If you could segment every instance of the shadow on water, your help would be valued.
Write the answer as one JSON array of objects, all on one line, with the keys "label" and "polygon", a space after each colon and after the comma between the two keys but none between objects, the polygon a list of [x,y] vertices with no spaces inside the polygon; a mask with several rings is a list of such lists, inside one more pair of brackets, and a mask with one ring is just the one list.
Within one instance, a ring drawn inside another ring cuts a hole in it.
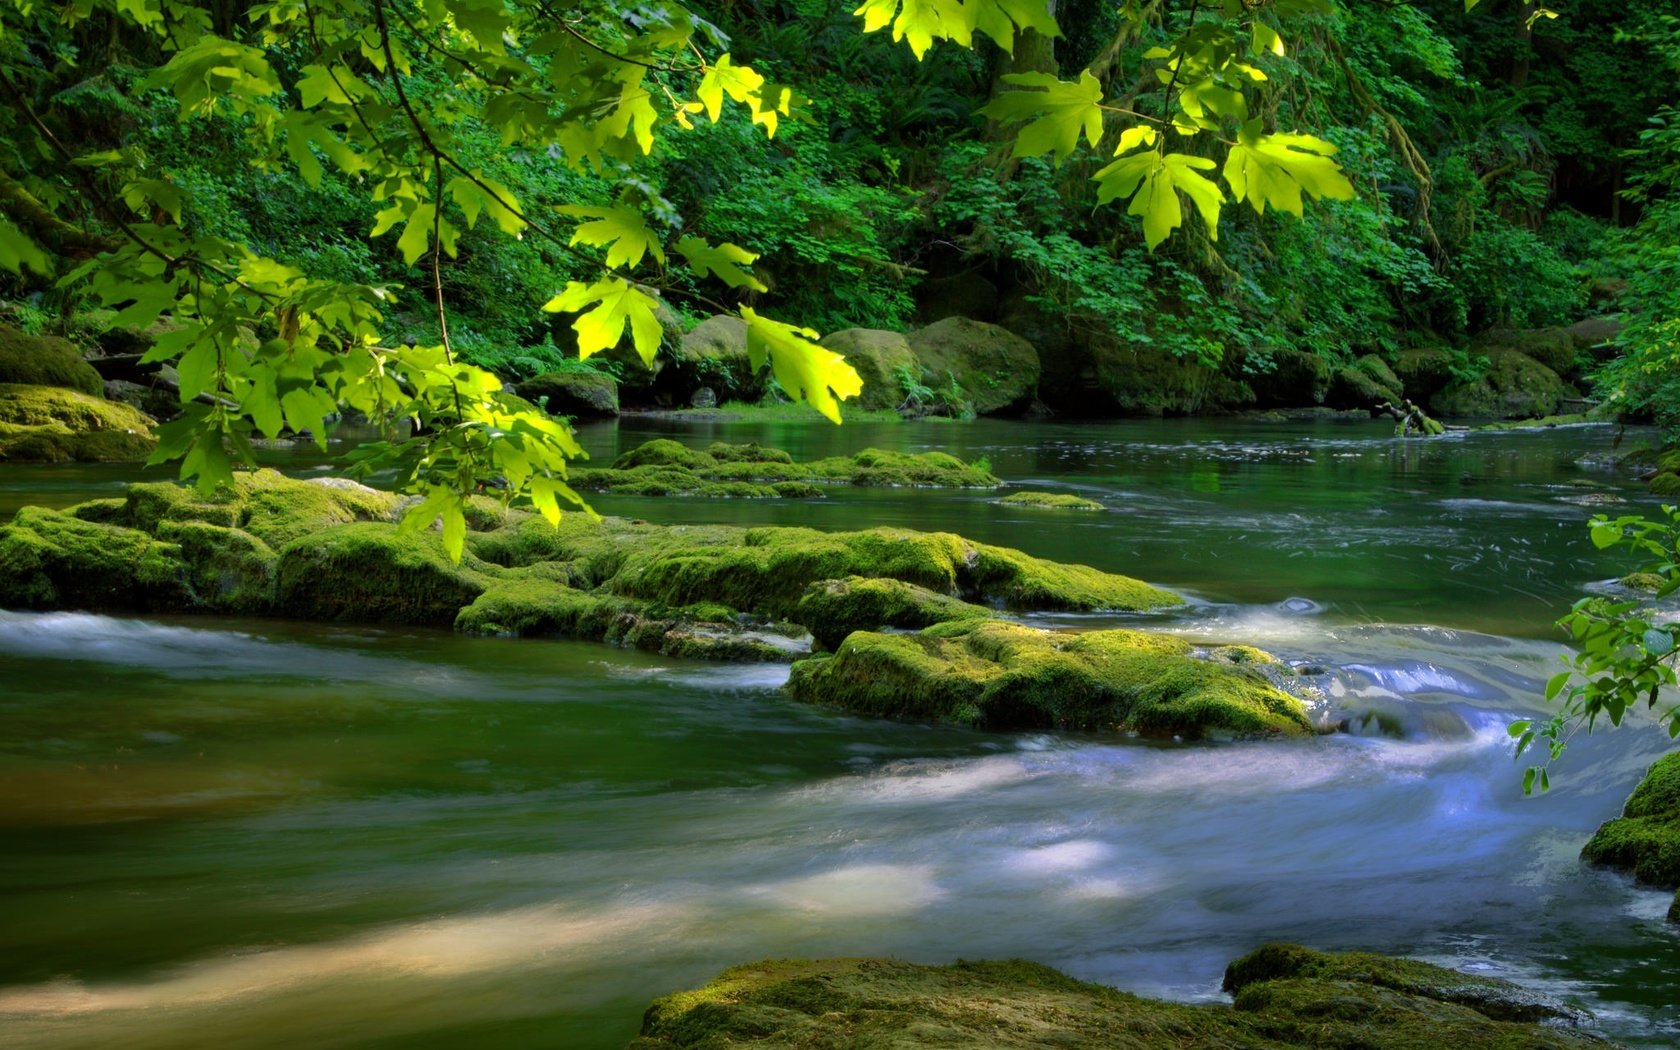
[{"label": "shadow on water", "polygon": [[[1150,423],[1136,427],[851,427],[826,430],[688,426],[685,441],[763,439],[807,456],[885,443],[989,455],[998,473],[1099,498],[1106,514],[1048,516],[993,506],[990,495],[839,490],[816,504],[598,500],[601,509],[669,519],[933,527],[1145,576],[1193,592],[1195,603],[1152,624],[1202,642],[1246,640],[1311,669],[1318,713],[1357,731],[1309,740],[1179,747],[1054,734],[1014,737],[856,719],[794,704],[777,692],[786,668],[681,663],[594,645],[471,639],[421,630],[0,613],[0,932],[0,1025],[16,1047],[622,1046],[648,998],[762,955],[895,955],[922,961],[1021,955],[1143,993],[1210,999],[1225,962],[1268,938],[1412,954],[1538,984],[1587,1004],[1616,1038],[1647,1047],[1680,1042],[1680,935],[1661,918],[1669,898],[1578,863],[1579,846],[1668,742],[1647,726],[1576,744],[1550,798],[1523,799],[1504,724],[1534,710],[1556,657],[1547,622],[1588,581],[1612,574],[1583,541],[1581,495],[1639,503],[1623,483],[1579,466],[1581,435],[1475,435],[1413,448],[1363,428],[1293,431]],[[627,426],[584,434],[600,454],[650,435]],[[1103,626],[1135,617],[1034,617],[1047,625]],[[116,484],[96,474],[65,503]]]}]

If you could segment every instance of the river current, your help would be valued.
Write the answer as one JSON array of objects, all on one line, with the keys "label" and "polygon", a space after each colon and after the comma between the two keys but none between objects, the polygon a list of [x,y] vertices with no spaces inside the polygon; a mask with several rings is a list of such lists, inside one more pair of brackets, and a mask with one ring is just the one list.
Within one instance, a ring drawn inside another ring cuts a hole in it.
[{"label": "river current", "polygon": [[[780,693],[785,667],[684,662],[587,643],[462,638],[434,631],[321,624],[0,612],[0,1047],[622,1047],[648,1000],[762,956],[894,955],[920,962],[1020,956],[1143,994],[1214,1000],[1225,962],[1269,939],[1405,954],[1513,979],[1585,1005],[1606,1034],[1637,1047],[1680,1046],[1680,930],[1662,919],[1671,896],[1578,862],[1578,849],[1671,742],[1645,722],[1572,744],[1546,797],[1524,798],[1505,725],[1536,713],[1561,649],[1550,623],[1576,596],[1627,570],[1586,542],[1590,513],[1655,510],[1641,487],[1598,465],[1617,435],[1606,426],[1396,441],[1381,424],[1264,425],[1245,423],[782,425],[628,420],[582,432],[597,460],[659,434],[690,442],[761,440],[804,458],[877,446],[984,456],[1004,479],[1098,499],[1108,510],[1087,515],[1000,507],[993,493],[842,489],[817,502],[597,498],[598,510],[656,520],[939,529],[1141,577],[1192,599],[1172,615],[1032,617],[1053,626],[1143,625],[1211,642],[1249,642],[1322,669],[1323,708],[1357,730],[1303,741],[1175,746],[1064,734],[1014,736],[859,719],[796,704]],[[119,493],[133,468],[9,467],[0,472],[0,512]],[[279,465],[301,473],[327,469],[303,454]]]}]

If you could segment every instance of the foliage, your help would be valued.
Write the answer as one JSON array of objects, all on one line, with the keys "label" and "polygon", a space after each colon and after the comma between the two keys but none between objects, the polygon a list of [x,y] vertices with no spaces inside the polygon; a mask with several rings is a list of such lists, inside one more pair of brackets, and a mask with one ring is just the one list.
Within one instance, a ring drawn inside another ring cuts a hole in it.
[{"label": "foliage", "polygon": [[1651,573],[1659,582],[1650,600],[1619,600],[1593,595],[1579,600],[1558,622],[1579,650],[1564,657],[1567,668],[1548,679],[1545,699],[1561,702],[1561,710],[1545,721],[1518,720],[1509,726],[1520,756],[1542,741],[1547,751],[1544,764],[1529,767],[1524,776],[1524,792],[1549,789],[1548,765],[1563,753],[1571,736],[1580,729],[1593,730],[1601,717],[1618,727],[1629,710],[1641,707],[1657,712],[1657,719],[1673,738],[1680,738],[1680,703],[1661,709],[1663,688],[1676,684],[1675,665],[1680,658],[1674,622],[1654,618],[1649,604],[1680,591],[1680,507],[1663,506],[1663,519],[1653,520],[1631,515],[1610,519],[1600,514],[1591,520],[1591,540],[1598,549],[1625,547],[1652,560],[1641,571]]}]

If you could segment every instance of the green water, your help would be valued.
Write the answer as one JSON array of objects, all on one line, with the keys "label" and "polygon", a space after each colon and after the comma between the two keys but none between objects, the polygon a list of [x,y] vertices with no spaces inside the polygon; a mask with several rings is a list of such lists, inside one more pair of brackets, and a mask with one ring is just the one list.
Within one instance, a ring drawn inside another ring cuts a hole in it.
[{"label": "green water", "polygon": [[[1557,656],[1548,623],[1584,589],[1620,571],[1587,545],[1581,523],[1595,507],[1649,509],[1638,487],[1580,460],[1608,450],[1614,431],[1592,428],[1397,443],[1379,426],[1266,427],[1231,423],[764,426],[623,423],[583,433],[598,458],[651,437],[765,441],[806,457],[876,445],[987,456],[1002,477],[1100,499],[1109,511],[1081,516],[1001,508],[980,493],[842,489],[815,503],[599,498],[600,510],[661,520],[935,528],[1141,576],[1191,595],[1191,608],[1152,623],[1199,638],[1252,642],[1330,668],[1328,706],[1396,712],[1406,739],[1338,735],[1302,742],[1166,748],[1055,734],[1014,737],[856,719],[795,705],[778,692],[785,668],[685,663],[589,644],[456,638],[445,633],[311,624],[0,613],[0,1046],[28,1047],[621,1047],[649,998],[763,955],[893,954],[922,961],[1021,955],[1146,994],[1213,998],[1225,961],[1269,938],[1406,953],[1514,978],[1581,1001],[1614,1037],[1646,1047],[1680,1043],[1680,935],[1661,919],[1670,897],[1578,864],[1574,854],[1668,742],[1647,726],[1575,746],[1550,798],[1523,800],[1502,725],[1529,711]],[[124,469],[7,467],[0,475],[0,510],[120,492]],[[1104,625],[1115,617],[1041,617],[1042,622]],[[319,466],[303,452],[282,464],[303,473]]]}]

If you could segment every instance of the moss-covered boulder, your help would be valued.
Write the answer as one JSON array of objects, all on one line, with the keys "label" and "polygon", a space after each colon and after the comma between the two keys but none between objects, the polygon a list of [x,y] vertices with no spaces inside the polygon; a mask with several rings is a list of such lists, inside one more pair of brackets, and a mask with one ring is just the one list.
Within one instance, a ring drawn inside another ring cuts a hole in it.
[{"label": "moss-covered boulder", "polygon": [[1207,738],[1216,736],[1307,735],[1314,731],[1302,705],[1247,665],[1199,657],[1189,642],[1125,629],[1063,634],[1001,621],[967,619],[938,625],[914,634],[852,633],[831,657],[815,657],[795,664],[788,688],[796,698],[853,712],[914,721],[945,722],[995,729],[1058,729],[1131,732],[1153,737]]},{"label": "moss-covered boulder", "polygon": [[1554,414],[1570,391],[1554,370],[1515,350],[1495,350],[1488,354],[1488,368],[1479,378],[1454,380],[1428,400],[1433,414],[1449,417],[1501,419],[1536,418]]},{"label": "moss-covered boulder", "polygon": [[1639,881],[1660,886],[1680,886],[1680,752],[1673,752],[1660,759],[1653,765],[1627,802],[1621,816],[1602,825],[1583,850],[1582,856],[1589,861],[1629,871]]},{"label": "moss-covered boulder", "polygon": [[0,526],[0,607],[129,611],[168,611],[188,608],[192,601],[185,585],[186,567],[180,547],[137,529],[86,521],[67,513],[26,506],[6,526]]},{"label": "moss-covered boulder", "polygon": [[715,443],[705,449],[693,449],[669,439],[656,439],[620,455],[609,468],[579,468],[572,470],[571,483],[575,489],[647,496],[684,495],[747,498],[820,498],[822,485],[843,484],[871,487],[991,488],[1002,484],[996,477],[943,452],[908,453],[868,448],[850,456],[830,457],[797,465],[785,451],[752,444]]},{"label": "moss-covered boulder", "polygon": [[753,367],[747,345],[747,328],[743,319],[730,315],[714,315],[684,334],[674,361],[674,367],[684,378],[686,386],[675,393],[684,403],[698,387],[710,388],[720,400],[755,400],[765,392],[765,376]]},{"label": "moss-covered boulder", "polygon": [[618,382],[608,374],[592,370],[577,369],[560,372],[543,373],[517,384],[518,396],[532,402],[541,404],[548,413],[582,419],[599,419],[615,417],[619,411]]},{"label": "moss-covered boulder", "polygon": [[473,558],[455,566],[444,553],[440,535],[430,530],[404,532],[390,524],[364,522],[328,528],[296,539],[280,550],[274,613],[300,619],[438,626],[452,626],[460,612],[488,588],[489,579]]},{"label": "moss-covered boulder", "polygon": [[235,473],[233,485],[207,498],[192,488],[168,482],[130,485],[121,524],[156,534],[165,522],[198,522],[243,530],[276,549],[294,540],[332,526],[361,521],[394,521],[402,504],[402,498],[346,479],[326,478],[302,480],[288,478],[272,469]]},{"label": "moss-covered boulder", "polygon": [[156,532],[161,539],[177,544],[184,569],[180,577],[193,607],[242,615],[260,615],[270,613],[274,604],[278,554],[261,539],[244,530],[196,521],[163,521]]},{"label": "moss-covered boulder", "polygon": [[1105,509],[1102,503],[1065,493],[1053,493],[1034,491],[1024,491],[1008,495],[992,502],[1004,506],[1051,510],[1100,511]]},{"label": "moss-covered boulder", "polygon": [[919,629],[950,621],[994,617],[992,610],[900,580],[850,576],[845,578],[818,581],[808,588],[795,607],[794,619],[807,626],[818,644],[832,651],[854,631],[870,631],[882,628]]},{"label": "moss-covered boulder", "polygon": [[821,339],[820,345],[841,354],[851,366],[857,370],[863,381],[863,388],[855,401],[848,404],[867,409],[892,409],[901,404],[905,397],[901,374],[919,382],[921,367],[907,337],[900,333],[877,329],[851,328],[831,333]]},{"label": "moss-covered boulder", "polygon": [[1152,346],[1129,344],[1101,333],[1089,341],[1089,356],[1093,382],[1103,396],[1122,414],[1144,416],[1175,415],[1228,410],[1252,405],[1256,398],[1249,384],[1208,367],[1194,358],[1182,357]]},{"label": "moss-covered boulder", "polygon": [[1399,404],[1404,396],[1403,382],[1382,359],[1374,355],[1364,355],[1349,366],[1335,370],[1324,402],[1332,407],[1346,409],[1353,408],[1376,409],[1381,403]]},{"label": "moss-covered boulder", "polygon": [[1027,341],[1002,327],[962,317],[949,317],[909,334],[908,341],[930,385],[939,386],[953,379],[965,398],[973,404],[976,413],[982,415],[1004,414],[1024,408],[1035,394],[1041,374],[1037,350]]},{"label": "moss-covered boulder", "polygon": [[0,325],[0,384],[62,387],[95,397],[103,394],[103,382],[97,371],[89,365],[75,345],[62,338],[30,335],[5,325]]},{"label": "moss-covered boulder", "polygon": [[1585,352],[1590,356],[1612,344],[1619,336],[1624,325],[1620,319],[1612,317],[1597,317],[1585,319],[1565,328],[1570,336],[1578,353]]},{"label": "moss-covered boulder", "polygon": [[1456,359],[1451,351],[1437,347],[1413,347],[1401,352],[1394,365],[1395,374],[1401,380],[1406,397],[1421,404],[1427,403],[1432,396],[1455,380],[1453,369]]},{"label": "moss-covered boulder", "polygon": [[135,462],[145,460],[156,446],[150,419],[124,404],[104,400],[66,387],[0,384],[0,462]]},{"label": "moss-covered boulder", "polygon": [[1360,964],[1337,970],[1338,957],[1293,950],[1327,961],[1321,975],[1281,974],[1241,985],[1235,1005],[1155,1001],[1075,979],[1040,964],[1020,960],[928,966],[887,959],[773,960],[728,969],[704,987],[656,999],[644,1015],[642,1029],[626,1050],[787,1050],[1188,1050],[1441,1050],[1559,1050],[1609,1046],[1591,1034],[1500,1017],[1454,995],[1463,985],[1492,983],[1427,964],[1382,960],[1417,970],[1421,978],[1414,988],[1400,989],[1366,977],[1380,971]]},{"label": "moss-covered boulder", "polygon": [[1480,334],[1472,343],[1472,353],[1492,355],[1501,351],[1517,351],[1553,370],[1561,376],[1574,373],[1577,353],[1576,340],[1570,329],[1563,326],[1539,329],[1493,329]]}]

